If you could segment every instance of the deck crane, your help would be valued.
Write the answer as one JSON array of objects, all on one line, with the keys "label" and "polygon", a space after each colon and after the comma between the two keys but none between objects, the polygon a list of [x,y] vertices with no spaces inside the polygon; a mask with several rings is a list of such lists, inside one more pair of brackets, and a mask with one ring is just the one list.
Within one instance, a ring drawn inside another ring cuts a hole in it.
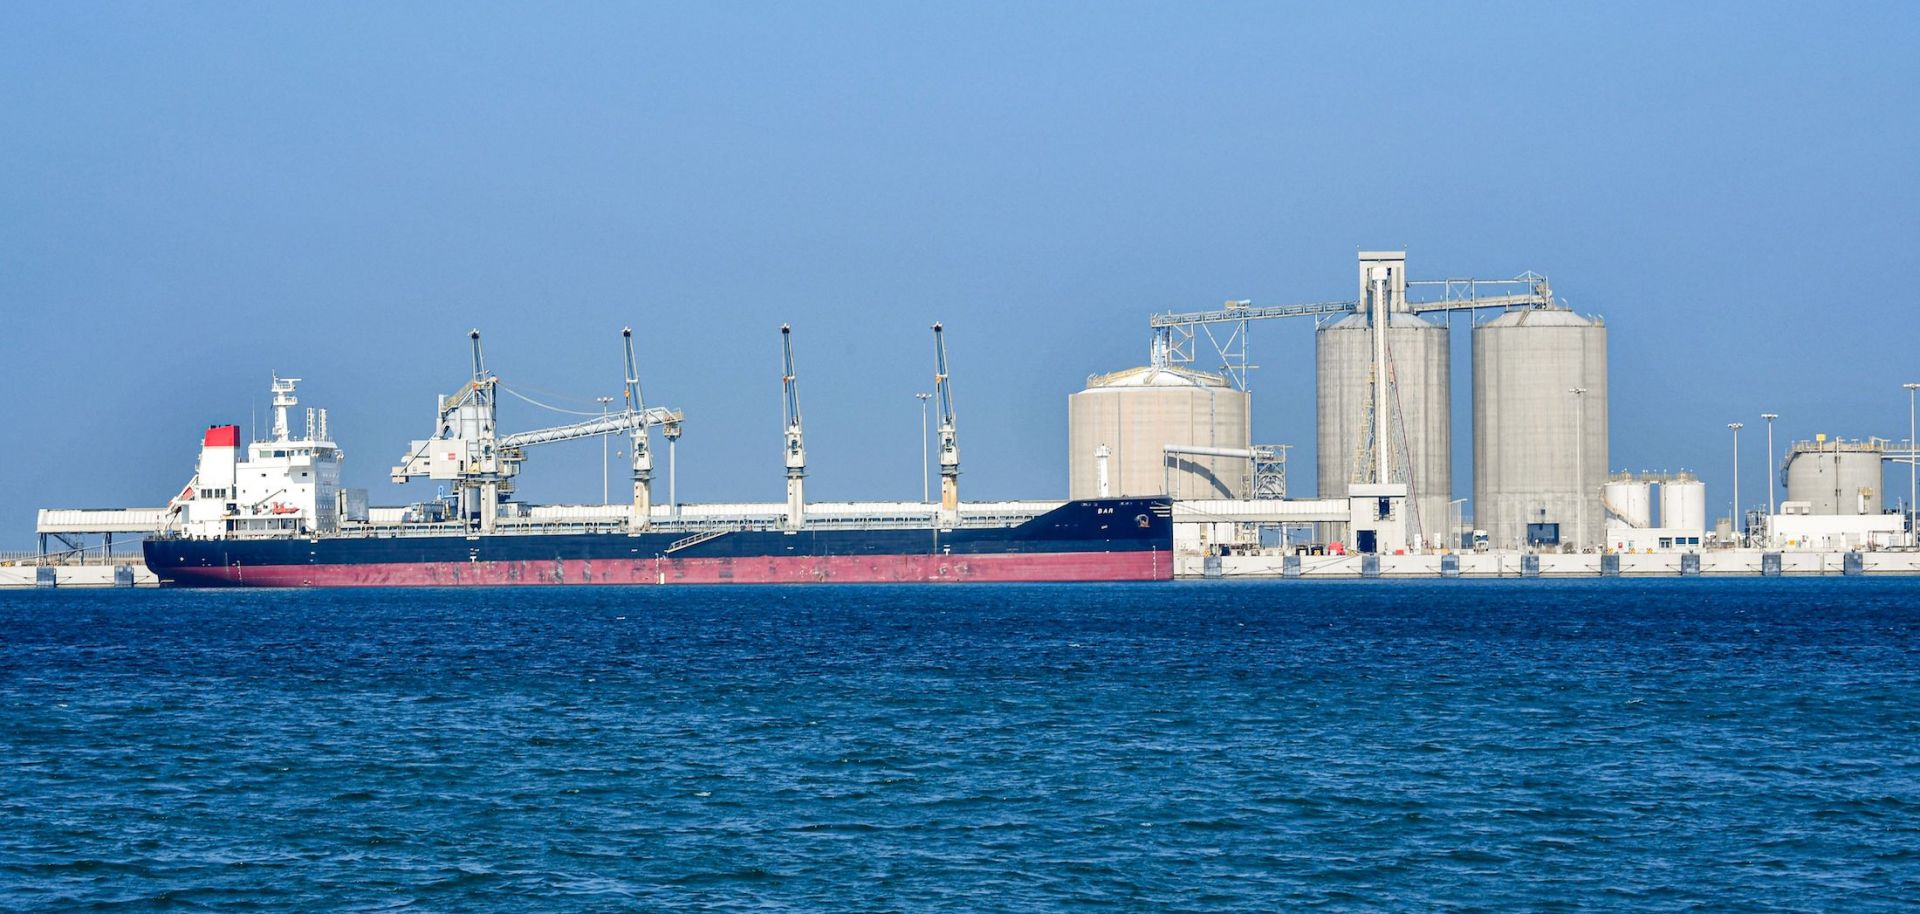
[{"label": "deck crane", "polygon": [[[524,459],[524,449],[534,445],[623,433],[633,434],[650,426],[660,425],[671,436],[676,436],[684,417],[679,410],[643,406],[638,400],[638,388],[635,380],[628,411],[564,425],[505,435],[497,434],[497,376],[486,369],[478,329],[470,332],[472,376],[458,393],[438,397],[436,434],[427,439],[416,440],[390,475],[395,484],[422,477],[451,482],[458,499],[460,516],[468,528],[486,532],[495,531],[502,497],[510,493]],[[636,458],[636,488],[642,485],[640,461]],[[627,378],[636,377],[630,367]],[[636,503],[643,495],[636,491]]]},{"label": "deck crane", "polygon": [[783,324],[781,328],[783,355],[783,420],[785,432],[785,455],[787,502],[787,528],[798,531],[804,524],[804,478],[806,474],[806,461],[799,401],[792,346],[790,325]]},{"label": "deck crane", "polygon": [[936,351],[936,395],[938,400],[939,420],[937,432],[939,445],[938,454],[941,482],[940,523],[942,527],[951,528],[958,525],[958,478],[960,471],[954,412],[949,377],[947,355],[942,324],[937,322],[932,325]]},{"label": "deck crane", "polygon": [[[652,460],[647,422],[639,421],[630,426],[633,497],[630,527],[636,531],[645,529],[650,525]],[[627,415],[645,414],[645,407],[637,370],[631,328],[626,326],[622,331],[625,361],[625,410]]]}]

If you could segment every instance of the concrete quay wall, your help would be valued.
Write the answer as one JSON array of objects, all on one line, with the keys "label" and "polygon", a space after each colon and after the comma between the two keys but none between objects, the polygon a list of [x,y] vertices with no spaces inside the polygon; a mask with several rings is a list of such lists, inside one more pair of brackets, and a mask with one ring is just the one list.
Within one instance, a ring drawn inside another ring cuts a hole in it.
[{"label": "concrete quay wall", "polygon": [[1299,579],[1378,578],[1382,579],[1631,577],[1920,575],[1920,551],[1843,552],[1723,550],[1702,553],[1602,554],[1527,554],[1515,552],[1461,553],[1447,555],[1317,556],[1253,555],[1208,556],[1184,555],[1175,558],[1176,577],[1202,579],[1278,578]]},{"label": "concrete quay wall", "polygon": [[84,565],[0,565],[0,589],[46,587],[67,587],[100,588],[146,586],[158,586],[159,580],[143,563],[127,563]]}]

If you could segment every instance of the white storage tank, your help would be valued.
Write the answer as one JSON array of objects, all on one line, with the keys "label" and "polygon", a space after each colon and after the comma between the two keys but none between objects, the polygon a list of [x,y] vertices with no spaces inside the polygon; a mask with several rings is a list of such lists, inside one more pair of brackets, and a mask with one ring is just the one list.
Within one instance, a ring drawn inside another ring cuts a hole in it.
[{"label": "white storage tank", "polygon": [[1690,474],[1682,472],[1660,484],[1660,524],[1662,528],[1680,530],[1706,530],[1706,495],[1704,483]]},{"label": "white storage tank", "polygon": [[1250,448],[1249,396],[1218,375],[1165,365],[1152,365],[1090,378],[1087,388],[1070,396],[1068,418],[1070,498],[1100,498],[1100,463],[1105,462],[1110,497],[1172,495],[1178,498],[1245,498],[1251,491],[1251,462],[1243,457],[1165,454],[1164,447],[1173,445],[1244,451]]},{"label": "white storage tank", "polygon": [[1474,514],[1476,526],[1487,531],[1491,548],[1523,548],[1531,525],[1547,525],[1559,532],[1560,542],[1583,546],[1600,542],[1605,516],[1600,497],[1608,466],[1608,415],[1606,329],[1603,321],[1559,308],[1507,312],[1473,329]]},{"label": "white storage tank", "polygon": [[1877,442],[1828,439],[1823,435],[1812,441],[1795,442],[1789,452],[1785,471],[1788,501],[1803,501],[1811,504],[1811,513],[1823,515],[1860,515],[1881,513],[1883,446]]},{"label": "white storage tank", "polygon": [[1650,482],[1623,472],[1610,479],[1602,488],[1602,503],[1609,516],[1630,527],[1645,528],[1652,526],[1652,487]]},{"label": "white storage tank", "polygon": [[1360,311],[1318,329],[1316,341],[1318,495],[1322,498],[1345,498],[1351,482],[1370,482],[1370,445],[1373,433],[1371,380],[1374,349],[1370,301],[1372,271],[1377,268],[1387,271],[1388,310],[1387,333],[1390,481],[1409,485],[1414,515],[1410,529],[1430,543],[1444,542],[1451,523],[1451,354],[1448,327],[1406,311],[1404,252],[1364,252],[1359,255]]}]

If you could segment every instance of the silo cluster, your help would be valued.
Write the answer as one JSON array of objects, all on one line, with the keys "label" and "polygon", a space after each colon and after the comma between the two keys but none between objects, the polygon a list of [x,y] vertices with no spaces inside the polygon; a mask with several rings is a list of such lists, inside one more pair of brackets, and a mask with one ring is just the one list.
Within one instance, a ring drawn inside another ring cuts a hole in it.
[{"label": "silo cluster", "polygon": [[[1170,495],[1184,499],[1243,498],[1251,494],[1252,466],[1246,456],[1166,453],[1167,445],[1244,452],[1250,449],[1249,396],[1219,375],[1161,364],[1136,368],[1091,378],[1086,389],[1069,396],[1070,498]],[[1103,463],[1107,492],[1100,491]]]},{"label": "silo cluster", "polygon": [[1316,334],[1318,489],[1321,498],[1344,498],[1351,483],[1372,481],[1371,455],[1375,424],[1372,411],[1374,347],[1368,273],[1377,266],[1390,273],[1386,344],[1389,411],[1387,451],[1390,482],[1407,482],[1412,505],[1409,530],[1429,543],[1442,543],[1451,524],[1448,507],[1451,496],[1451,356],[1448,327],[1405,310],[1404,254],[1361,254],[1362,305],[1356,313],[1320,328]]},{"label": "silo cluster", "polygon": [[[1473,329],[1474,520],[1495,548],[1521,548],[1534,541],[1588,546],[1599,542],[1606,518],[1600,493],[1608,467],[1606,334],[1604,323],[1559,307],[1503,312]],[[1343,498],[1350,483],[1369,479],[1374,424],[1371,404],[1374,354],[1370,275],[1387,270],[1387,308],[1388,480],[1410,485],[1418,533],[1429,545],[1447,542],[1452,523],[1450,337],[1447,325],[1412,312],[1405,297],[1404,252],[1368,252],[1360,254],[1360,306],[1354,314],[1321,328],[1316,336],[1319,495]]]},{"label": "silo cluster", "polygon": [[[1609,463],[1606,324],[1554,304],[1544,284],[1494,305],[1472,294],[1421,304],[1408,301],[1404,251],[1360,253],[1358,306],[1316,330],[1317,473],[1319,498],[1345,498],[1353,483],[1406,484],[1409,494],[1407,531],[1414,547],[1452,546],[1452,369],[1448,309],[1506,308],[1472,328],[1473,527],[1486,532],[1488,546],[1504,550],[1556,543],[1585,548],[1601,543],[1608,515],[1602,491]],[[1248,396],[1225,377],[1169,363],[1161,349],[1151,365],[1093,378],[1069,399],[1070,495],[1074,498],[1166,495],[1188,499],[1249,497],[1252,485]],[[1638,517],[1652,512],[1651,491],[1619,492]],[[1167,446],[1211,448],[1225,453],[1168,454]],[[1384,352],[1373,331],[1375,320],[1385,320]]]},{"label": "silo cluster", "polygon": [[1508,311],[1473,329],[1474,519],[1492,548],[1520,548],[1549,538],[1582,547],[1599,543],[1605,518],[1598,497],[1608,469],[1606,335],[1604,322],[1562,309]]}]

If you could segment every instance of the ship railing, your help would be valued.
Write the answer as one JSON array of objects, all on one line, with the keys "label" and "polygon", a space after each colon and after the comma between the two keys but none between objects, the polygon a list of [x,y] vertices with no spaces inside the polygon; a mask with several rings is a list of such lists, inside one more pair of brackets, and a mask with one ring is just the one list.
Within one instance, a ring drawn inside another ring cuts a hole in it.
[{"label": "ship railing", "polygon": [[[785,529],[784,517],[763,515],[705,515],[697,517],[667,519],[658,517],[649,526],[649,532],[682,533],[695,537],[715,532],[772,531]],[[593,519],[559,519],[535,521],[501,519],[496,528],[496,534],[569,534],[592,533],[607,534],[631,532],[624,516]],[[924,515],[872,514],[807,519],[806,530],[929,530],[933,519]],[[335,536],[359,538],[387,538],[478,534],[460,522],[444,523],[360,524],[343,525]],[[1020,512],[964,515],[959,529],[987,529],[1016,527],[1033,519],[1036,514]],[[239,536],[233,538],[284,538],[284,534],[276,536]]]}]

